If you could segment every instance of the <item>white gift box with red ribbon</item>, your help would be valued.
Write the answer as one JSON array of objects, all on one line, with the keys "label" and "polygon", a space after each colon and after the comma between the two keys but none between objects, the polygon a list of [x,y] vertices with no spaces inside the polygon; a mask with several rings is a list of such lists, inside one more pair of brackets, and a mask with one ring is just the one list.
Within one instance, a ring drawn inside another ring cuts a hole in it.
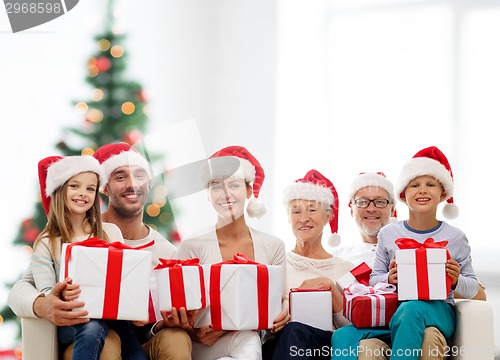
[{"label": "white gift box with red ribbon", "polygon": [[446,262],[450,257],[448,250],[444,247],[448,241],[435,242],[431,237],[420,244],[416,240],[405,238],[396,239],[396,243],[400,249],[396,251],[396,257],[398,280],[398,296],[399,300],[446,300],[450,292],[451,286],[451,279],[446,272]]},{"label": "white gift box with red ribbon", "polygon": [[399,305],[398,297],[395,291],[397,286],[385,283],[379,283],[372,287],[361,284],[355,284],[350,286],[344,290],[344,299],[345,303],[344,316],[353,323],[353,325],[359,328],[384,326],[388,326],[390,320]]},{"label": "white gift box with red ribbon", "polygon": [[160,259],[160,263],[155,269],[157,282],[159,310],[170,311],[174,306],[177,310],[182,307],[188,310],[194,310],[201,309],[206,307],[206,294],[203,269],[199,264],[199,259],[180,260],[174,259],[169,260],[165,259]]},{"label": "white gift box with red ribbon", "polygon": [[233,260],[210,265],[204,265],[205,286],[208,290],[208,308],[200,310],[194,326],[197,328],[212,325],[213,330],[255,330],[271,328],[274,320],[279,314],[281,310],[282,287],[281,278],[281,266],[265,265],[251,261],[241,254],[236,254]]},{"label": "white gift box with red ribbon", "polygon": [[78,300],[85,303],[83,309],[88,311],[88,318],[148,321],[148,309],[149,287],[151,272],[151,252],[130,247],[122,243],[108,243],[99,239],[93,238],[79,243],[63,244],[62,250],[60,280],[68,277],[72,278],[74,284],[79,284],[81,291]]},{"label": "white gift box with red ribbon", "polygon": [[332,292],[328,289],[311,289],[291,288],[289,295],[289,305],[290,321],[294,322],[298,322],[309,325],[313,327],[327,331],[333,331]]}]

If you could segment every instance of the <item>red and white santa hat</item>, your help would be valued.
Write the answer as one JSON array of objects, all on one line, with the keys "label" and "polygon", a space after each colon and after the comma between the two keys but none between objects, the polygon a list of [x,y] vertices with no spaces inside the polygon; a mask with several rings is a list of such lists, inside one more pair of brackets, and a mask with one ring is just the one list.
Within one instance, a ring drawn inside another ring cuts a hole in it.
[{"label": "red and white santa hat", "polygon": [[[228,146],[214,153],[209,159],[230,158],[238,160],[240,166],[226,166],[229,172],[225,173],[222,169],[223,176],[229,176],[244,180],[251,183],[253,195],[253,197],[249,199],[246,210],[250,217],[261,218],[266,212],[265,204],[258,199],[260,190],[262,186],[265,176],[263,168],[258,161],[246,148],[239,146]],[[228,161],[228,165],[235,164]],[[218,171],[221,172],[220,165]]]},{"label": "red and white santa hat", "polygon": [[[115,143],[102,146],[96,150],[93,156],[96,158],[103,167],[106,176],[108,181],[113,171],[122,166],[139,166],[145,170],[150,180],[153,179],[148,161],[139,154],[138,151],[129,144],[125,143]],[[101,185],[102,188],[106,185],[107,181]]]},{"label": "red and white santa hat", "polygon": [[319,171],[312,169],[302,178],[296,180],[293,184],[286,187],[283,193],[283,203],[287,208],[291,200],[296,200],[296,199],[317,201],[330,206],[332,213],[332,217],[330,221],[330,226],[332,234],[328,240],[328,245],[332,247],[338,246],[341,240],[338,234],[338,215],[339,203],[337,191],[331,181],[319,172]]},{"label": "red and white santa hat", "polygon": [[397,218],[397,214],[395,205],[394,188],[392,182],[388,180],[383,172],[372,173],[368,173],[362,172],[355,178],[351,185],[350,190],[348,194],[349,202],[349,207],[351,207],[352,202],[356,193],[363,188],[368,187],[379,187],[385,190],[389,194],[389,199],[393,205],[393,211],[391,215],[392,218]]},{"label": "red and white santa hat", "polygon": [[97,174],[100,183],[107,181],[102,167],[96,159],[91,156],[84,155],[82,156],[52,156],[42,159],[38,165],[38,171],[42,202],[46,214],[49,214],[50,203],[51,197],[53,193],[72,177],[84,172],[93,172]]},{"label": "red and white santa hat", "polygon": [[395,191],[399,199],[404,202],[403,198],[405,189],[409,182],[417,177],[427,175],[432,176],[441,183],[446,194],[445,200],[448,202],[443,209],[443,214],[447,219],[452,219],[458,216],[459,210],[455,204],[453,199],[454,183],[453,174],[449,163],[445,155],[435,146],[432,146],[421,150],[414,155],[404,166],[399,178]]}]

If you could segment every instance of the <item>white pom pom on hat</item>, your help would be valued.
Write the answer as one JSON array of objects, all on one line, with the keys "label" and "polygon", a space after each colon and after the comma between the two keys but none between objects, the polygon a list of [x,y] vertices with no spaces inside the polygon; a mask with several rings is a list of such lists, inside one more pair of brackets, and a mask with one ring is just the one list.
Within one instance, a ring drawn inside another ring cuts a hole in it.
[{"label": "white pom pom on hat", "polygon": [[209,159],[228,157],[236,158],[239,162],[240,166],[236,169],[227,169],[231,172],[223,175],[232,176],[242,179],[248,182],[252,183],[252,189],[253,197],[249,199],[246,210],[248,215],[251,217],[258,218],[262,217],[266,212],[266,208],[264,203],[258,199],[261,187],[262,187],[265,176],[263,168],[258,161],[246,148],[239,146],[228,146],[214,153]]},{"label": "white pom pom on hat", "polygon": [[296,199],[311,200],[317,201],[330,206],[332,212],[332,216],[329,223],[332,234],[328,237],[328,245],[331,247],[335,247],[341,244],[341,239],[338,233],[338,214],[339,202],[337,192],[332,182],[318,171],[313,169],[312,169],[302,178],[297,180],[292,184],[285,188],[283,194],[283,203],[286,207],[291,201]]},{"label": "white pom pom on hat", "polygon": [[404,166],[397,183],[395,190],[396,195],[399,200],[404,202],[403,198],[405,189],[409,182],[417,177],[427,175],[432,176],[441,183],[446,194],[445,199],[447,203],[443,209],[443,214],[446,218],[451,219],[456,218],[459,214],[459,209],[454,203],[453,195],[454,189],[454,183],[453,174],[447,158],[437,147],[433,146],[423,149],[416,153]]}]

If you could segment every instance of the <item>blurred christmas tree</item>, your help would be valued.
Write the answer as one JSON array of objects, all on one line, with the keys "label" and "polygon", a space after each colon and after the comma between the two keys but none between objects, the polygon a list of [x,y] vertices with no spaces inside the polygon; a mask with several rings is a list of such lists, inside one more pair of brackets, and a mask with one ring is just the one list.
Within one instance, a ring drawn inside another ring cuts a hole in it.
[{"label": "blurred christmas tree", "polygon": [[[108,1],[108,15],[104,32],[96,37],[97,45],[97,52],[86,62],[88,73],[86,80],[92,87],[90,100],[84,101],[78,101],[74,103],[76,111],[84,115],[84,125],[80,128],[70,128],[65,130],[64,140],[55,145],[61,154],[66,156],[75,155],[92,155],[98,147],[108,143],[120,142],[126,142],[133,145],[140,144],[136,147],[152,164],[162,157],[152,154],[148,154],[145,148],[141,147],[142,134],[145,132],[148,119],[146,112],[146,98],[143,88],[137,82],[126,80],[124,74],[126,67],[126,53],[124,47],[125,36],[113,30],[114,19],[112,14],[113,8],[112,1]],[[144,222],[157,230],[170,240],[180,240],[178,234],[173,225],[173,216],[171,207],[166,197],[167,193],[163,179],[157,179],[150,192],[151,200],[146,205],[146,210],[144,214]],[[23,221],[13,244],[17,246],[32,246],[34,241],[40,232],[45,226],[47,219],[40,200],[38,198],[34,211],[33,217]],[[7,306],[0,311],[0,324],[4,321],[12,321],[18,319]],[[106,206],[107,199],[103,194],[103,210]],[[6,287],[11,288],[14,283],[8,283]]]}]

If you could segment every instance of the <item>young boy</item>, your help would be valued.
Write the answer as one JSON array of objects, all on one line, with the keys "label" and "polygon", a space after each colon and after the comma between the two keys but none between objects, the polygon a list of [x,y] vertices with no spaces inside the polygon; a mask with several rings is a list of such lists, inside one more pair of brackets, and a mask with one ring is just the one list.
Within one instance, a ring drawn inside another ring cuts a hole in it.
[{"label": "young boy", "polygon": [[453,308],[454,303],[453,290],[468,298],[474,297],[478,291],[478,281],[473,271],[471,253],[467,238],[461,230],[435,218],[440,202],[447,201],[442,213],[449,218],[458,216],[458,210],[453,202],[453,175],[447,159],[437,147],[429,147],[418,152],[403,168],[395,190],[397,199],[406,203],[409,209],[409,219],[388,225],[380,230],[378,238],[379,242],[374,265],[370,280],[370,286],[380,282],[386,282],[397,285],[397,268],[393,259],[398,248],[394,241],[399,238],[412,238],[422,243],[428,238],[433,238],[435,242],[446,240],[451,259],[447,261],[446,271],[452,280],[450,293],[446,301],[425,301],[415,300],[402,302],[393,317],[389,326],[392,342],[392,359],[419,359],[420,353],[425,328],[432,326],[437,328],[446,338],[450,338],[455,330],[456,320]]}]

